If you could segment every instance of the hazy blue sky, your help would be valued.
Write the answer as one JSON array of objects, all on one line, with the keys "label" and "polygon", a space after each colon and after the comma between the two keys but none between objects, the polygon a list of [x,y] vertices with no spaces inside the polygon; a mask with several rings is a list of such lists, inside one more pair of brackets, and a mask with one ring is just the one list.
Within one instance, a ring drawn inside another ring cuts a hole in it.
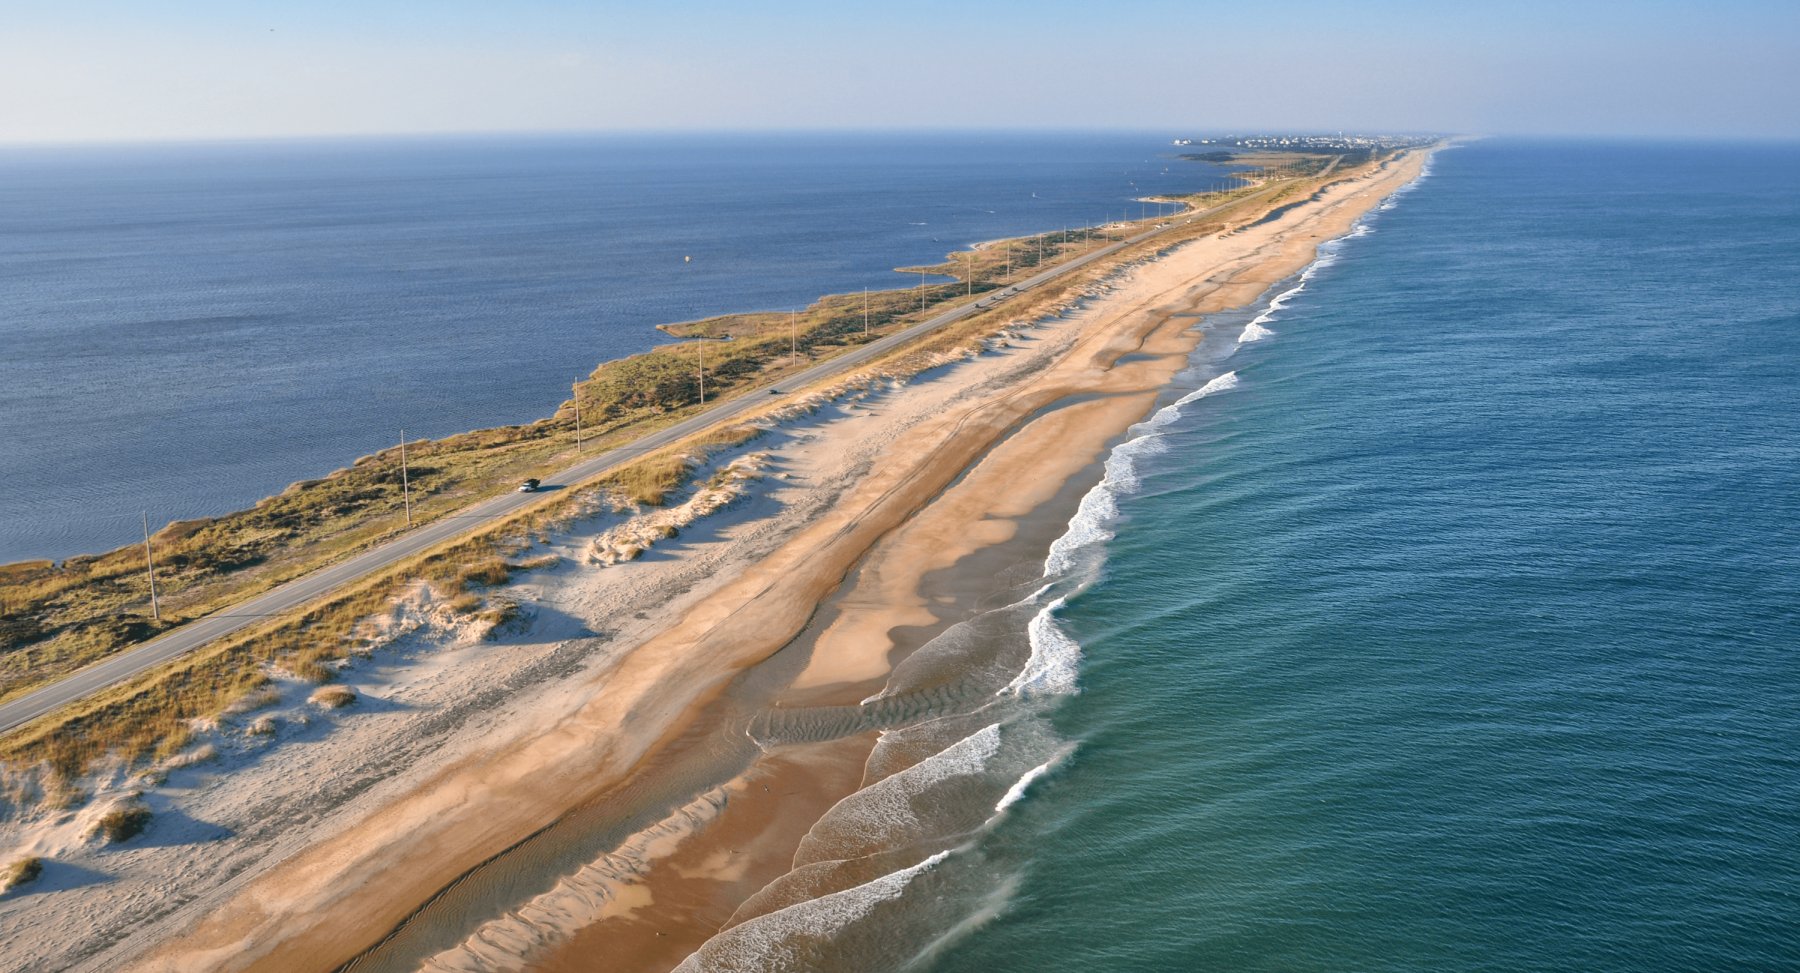
[{"label": "hazy blue sky", "polygon": [[302,134],[577,129],[1028,127],[1032,128],[1432,130],[1495,133],[1800,136],[1800,2],[1585,3],[1520,0],[1475,4],[1389,0],[1268,0],[1222,3],[1145,0],[867,4],[852,2],[573,2],[569,0],[311,0],[305,3],[264,0],[0,0],[0,141],[237,137]]}]

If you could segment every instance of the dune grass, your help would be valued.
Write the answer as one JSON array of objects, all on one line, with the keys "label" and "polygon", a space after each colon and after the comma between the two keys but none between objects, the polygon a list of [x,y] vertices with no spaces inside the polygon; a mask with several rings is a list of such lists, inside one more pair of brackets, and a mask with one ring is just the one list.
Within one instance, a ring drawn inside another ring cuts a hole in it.
[{"label": "dune grass", "polygon": [[41,876],[43,869],[42,859],[34,856],[27,856],[15,860],[6,867],[4,873],[0,873],[0,892],[9,891],[34,882]]},{"label": "dune grass", "polygon": [[116,844],[127,841],[144,831],[152,819],[152,812],[140,804],[133,803],[109,811],[96,820],[93,831],[106,839],[107,843]]},{"label": "dune grass", "polygon": [[340,709],[354,704],[358,698],[356,693],[347,687],[341,686],[325,686],[316,690],[309,696],[308,701],[328,709]]},{"label": "dune grass", "polygon": [[[265,666],[273,665],[307,681],[325,685],[336,678],[338,662],[362,647],[358,623],[384,609],[409,581],[423,580],[447,600],[451,610],[497,627],[515,618],[518,605],[483,593],[508,582],[515,572],[545,568],[557,562],[554,554],[508,561],[506,551],[517,548],[517,536],[535,534],[574,519],[587,502],[582,490],[351,586],[297,614],[228,637],[163,669],[68,707],[0,739],[0,761],[16,765],[45,764],[59,780],[70,781],[108,755],[128,762],[171,756],[189,743],[188,720],[252,708],[270,691]],[[658,502],[685,483],[698,463],[712,452],[747,442],[759,432],[752,426],[732,426],[710,431],[624,467],[599,484],[598,489],[622,491],[627,484],[654,482],[661,491]],[[671,468],[680,468],[678,479],[668,475]]]}]

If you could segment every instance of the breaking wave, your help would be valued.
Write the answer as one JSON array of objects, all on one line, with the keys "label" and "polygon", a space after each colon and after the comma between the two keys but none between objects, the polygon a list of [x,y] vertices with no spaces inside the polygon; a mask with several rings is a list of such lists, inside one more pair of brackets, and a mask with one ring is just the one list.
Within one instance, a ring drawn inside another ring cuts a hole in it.
[{"label": "breaking wave", "polygon": [[[1102,480],[1084,496],[1064,533],[1051,545],[1042,573],[1053,578],[1076,576],[1078,586],[1091,578],[1094,570],[1079,578],[1082,552],[1099,546],[1113,537],[1111,526],[1118,516],[1117,497],[1139,489],[1138,459],[1166,451],[1162,430],[1180,418],[1184,407],[1202,398],[1238,387],[1236,371],[1220,375],[1133,427],[1134,436],[1115,448],[1106,461]],[[1049,601],[1028,623],[1030,654],[1022,671],[996,695],[1067,695],[1078,691],[1080,645],[1059,626],[1054,616],[1066,601],[1066,596]],[[1047,585],[1035,598],[1050,590]]]},{"label": "breaking wave", "polygon": [[881,903],[898,898],[915,878],[939,864],[958,849],[949,849],[937,853],[912,866],[879,877],[861,885],[802,902],[748,920],[714,936],[676,968],[676,973],[698,973],[703,970],[727,973],[812,969],[816,947],[844,928],[868,916]]},{"label": "breaking wave", "polygon": [[1275,333],[1266,326],[1283,307],[1287,301],[1306,288],[1306,278],[1303,273],[1301,280],[1296,286],[1271,299],[1265,310],[1249,322],[1238,338],[1239,344],[1257,341],[1271,336]]},{"label": "breaking wave", "polygon": [[1080,657],[1080,645],[1062,630],[1053,615],[1066,601],[1061,596],[1048,604],[1027,623],[1031,653],[1023,670],[997,694],[1027,695],[1038,694],[1069,695],[1076,692]]},{"label": "breaking wave", "polygon": [[929,802],[922,808],[920,799],[953,778],[979,775],[1000,748],[1000,724],[990,724],[937,754],[846,796],[828,811],[802,841],[794,857],[796,864],[870,856],[929,830],[920,814],[930,813]]},{"label": "breaking wave", "polygon": [[1015,804],[1022,800],[1032,784],[1053,769],[1066,753],[1066,750],[1026,772],[1021,778],[1012,785],[997,803],[994,810],[996,814],[1002,813]]},{"label": "breaking wave", "polygon": [[1154,414],[1148,419],[1132,427],[1133,436],[1115,448],[1105,461],[1103,479],[1084,496],[1065,532],[1052,543],[1042,571],[1048,578],[1066,575],[1076,567],[1075,552],[1111,538],[1107,525],[1117,517],[1116,499],[1120,495],[1136,491],[1140,485],[1137,470],[1137,459],[1167,450],[1161,439],[1161,430],[1181,417],[1182,407],[1209,395],[1237,387],[1236,372],[1227,372]]},{"label": "breaking wave", "polygon": [[1240,344],[1258,341],[1274,335],[1273,331],[1265,327],[1258,320],[1252,320],[1246,327],[1237,340]]}]

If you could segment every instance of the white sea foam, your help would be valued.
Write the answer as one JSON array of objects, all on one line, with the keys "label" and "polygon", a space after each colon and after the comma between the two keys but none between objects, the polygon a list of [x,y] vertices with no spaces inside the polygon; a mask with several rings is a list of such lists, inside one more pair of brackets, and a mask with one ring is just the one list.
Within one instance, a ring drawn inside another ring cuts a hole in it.
[{"label": "white sea foam", "polygon": [[1064,576],[1075,567],[1075,555],[1079,550],[1110,539],[1112,535],[1107,525],[1117,517],[1116,496],[1136,491],[1140,484],[1136,467],[1138,458],[1167,450],[1161,439],[1161,429],[1180,418],[1182,407],[1200,398],[1235,387],[1237,383],[1235,371],[1215,378],[1199,389],[1157,412],[1134,428],[1137,434],[1114,449],[1105,462],[1102,480],[1084,496],[1064,533],[1053,542],[1046,558],[1043,574],[1048,577]]},{"label": "white sea foam", "polygon": [[1055,612],[1063,606],[1065,599],[1057,598],[1040,610],[1028,624],[1028,634],[1031,650],[1025,666],[997,695],[1068,695],[1076,692],[1081,654],[1079,644],[1062,630],[1055,620]]},{"label": "white sea foam", "polygon": [[1064,533],[1053,542],[1046,557],[1044,573],[1047,577],[1067,574],[1075,566],[1075,552],[1106,540],[1112,536],[1106,526],[1117,516],[1115,492],[1120,489],[1129,489],[1136,484],[1135,473],[1130,470],[1130,460],[1125,454],[1126,447],[1146,442],[1150,437],[1140,437],[1121,445],[1106,462],[1102,481],[1084,495]]},{"label": "white sea foam", "polygon": [[1001,813],[1021,800],[1034,782],[1049,772],[1062,758],[1066,750],[1026,772],[1019,780],[1014,783],[997,803],[995,807],[996,814]]},{"label": "white sea foam", "polygon": [[1237,340],[1239,344],[1257,341],[1274,335],[1274,331],[1266,327],[1289,300],[1305,289],[1308,274],[1311,270],[1310,266],[1302,274],[1299,282],[1295,286],[1271,299],[1265,310],[1249,322]]},{"label": "white sea foam", "polygon": [[[1161,430],[1181,417],[1181,407],[1203,397],[1237,387],[1236,372],[1226,372],[1134,427],[1136,435],[1116,447],[1105,463],[1102,480],[1083,497],[1064,534],[1053,541],[1043,566],[1046,577],[1060,578],[1071,574],[1079,564],[1078,553],[1105,543],[1114,536],[1110,525],[1118,518],[1117,498],[1139,488],[1137,458],[1166,450]],[[1059,597],[1037,613],[1028,626],[1031,652],[1023,670],[996,695],[1067,694],[1076,692],[1080,658],[1079,645],[1056,623],[1055,614],[1065,601]],[[1276,333],[1267,326],[1288,301],[1301,292],[1317,273],[1335,263],[1345,242],[1371,232],[1366,222],[1359,220],[1346,235],[1321,244],[1313,261],[1301,272],[1295,285],[1272,298],[1265,310],[1247,324],[1237,341],[1241,344],[1265,339]]]},{"label": "white sea foam", "polygon": [[[1179,410],[1180,407],[1216,393],[1236,388],[1238,384],[1237,372],[1233,371],[1218,376],[1208,382],[1197,390],[1188,394],[1173,404],[1172,409]],[[1180,413],[1176,411],[1170,421],[1179,417]]]},{"label": "white sea foam", "polygon": [[[1044,565],[1044,574],[1052,578],[1071,574],[1079,564],[1078,552],[1109,540],[1113,535],[1110,525],[1118,516],[1117,496],[1138,490],[1137,462],[1139,458],[1166,450],[1161,430],[1181,417],[1183,407],[1205,397],[1237,387],[1236,371],[1222,374],[1136,425],[1137,435],[1116,447],[1105,463],[1103,479],[1084,496],[1063,535],[1052,544]],[[1062,630],[1053,617],[1066,600],[1058,597],[1038,612],[1027,626],[1031,651],[1024,669],[996,695],[1065,694],[1075,693],[1080,657],[1079,644]]]},{"label": "white sea foam", "polygon": [[1280,310],[1293,297],[1305,289],[1305,283],[1302,281],[1295,286],[1271,299],[1265,314],[1272,314]]},{"label": "white sea foam", "polygon": [[1000,748],[1000,723],[994,723],[974,733],[930,757],[843,798],[824,814],[802,841],[794,859],[799,862],[859,856],[899,845],[922,829],[913,801],[934,785],[951,778],[981,773]]},{"label": "white sea foam", "polygon": [[867,916],[879,904],[899,897],[913,880],[938,864],[960,848],[940,852],[912,866],[884,875],[864,884],[815,899],[807,900],[746,921],[715,936],[678,966],[675,973],[698,973],[703,970],[724,973],[800,969],[805,961],[804,944],[793,944],[794,938],[822,939]]}]

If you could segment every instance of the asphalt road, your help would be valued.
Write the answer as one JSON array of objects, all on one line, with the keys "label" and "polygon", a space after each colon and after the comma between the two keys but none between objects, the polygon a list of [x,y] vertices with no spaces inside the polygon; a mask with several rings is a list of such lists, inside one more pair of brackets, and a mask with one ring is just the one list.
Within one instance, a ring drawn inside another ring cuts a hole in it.
[{"label": "asphalt road", "polygon": [[[10,731],[54,710],[125,681],[266,618],[284,614],[376,572],[511,515],[543,498],[538,494],[508,493],[477,503],[460,512],[419,527],[356,556],[285,583],[237,605],[220,610],[0,705],[0,733]],[[975,313],[1160,234],[1194,218],[1211,214],[1224,206],[1171,218],[1171,222],[1094,250],[827,361],[779,380],[776,386],[797,389],[846,373],[877,357]],[[641,455],[770,404],[772,399],[764,387],[721,403],[676,424],[583,461],[546,480],[546,485],[575,486],[605,473]],[[1268,193],[1268,188],[1245,199]]]}]

